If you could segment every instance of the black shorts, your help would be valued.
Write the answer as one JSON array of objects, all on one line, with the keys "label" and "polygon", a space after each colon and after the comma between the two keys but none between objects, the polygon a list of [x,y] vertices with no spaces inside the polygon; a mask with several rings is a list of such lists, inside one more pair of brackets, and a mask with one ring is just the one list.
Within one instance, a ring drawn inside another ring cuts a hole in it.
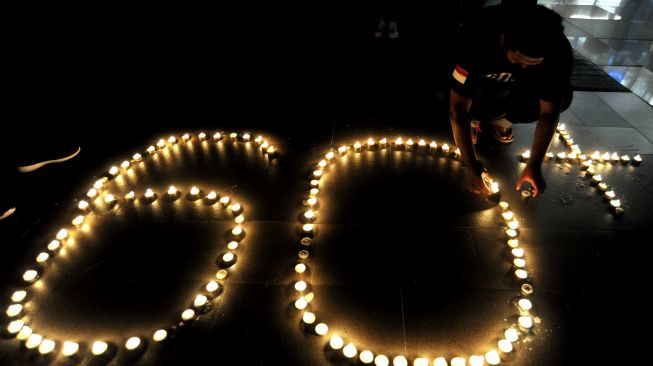
[{"label": "black shorts", "polygon": [[[511,92],[496,90],[478,89],[473,99],[470,111],[470,116],[474,119],[484,122],[492,121],[501,118],[505,118],[514,123],[528,123],[537,121],[539,117],[539,107],[540,99],[538,95],[529,92],[525,90],[516,90]],[[573,92],[570,84],[566,89],[564,95],[561,108],[561,112],[569,108],[573,98]]]}]

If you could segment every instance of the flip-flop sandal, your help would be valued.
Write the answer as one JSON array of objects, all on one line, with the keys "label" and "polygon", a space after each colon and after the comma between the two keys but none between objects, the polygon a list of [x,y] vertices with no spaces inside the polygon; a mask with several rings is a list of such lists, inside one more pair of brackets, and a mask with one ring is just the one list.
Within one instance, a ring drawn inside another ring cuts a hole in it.
[{"label": "flip-flop sandal", "polygon": [[493,135],[499,142],[504,143],[510,143],[514,140],[514,136],[512,128],[510,123],[506,120],[498,120],[492,122],[493,130]]}]

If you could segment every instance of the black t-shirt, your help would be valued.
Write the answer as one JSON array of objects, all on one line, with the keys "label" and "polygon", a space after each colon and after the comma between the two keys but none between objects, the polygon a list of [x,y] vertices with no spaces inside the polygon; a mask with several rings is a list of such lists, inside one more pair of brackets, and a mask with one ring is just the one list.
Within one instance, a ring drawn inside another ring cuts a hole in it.
[{"label": "black t-shirt", "polygon": [[573,62],[571,46],[563,33],[550,35],[558,38],[553,49],[540,64],[523,68],[519,65],[510,63],[507,58],[507,50],[502,43],[502,25],[505,21],[507,14],[503,6],[493,6],[484,9],[476,20],[469,23],[463,30],[456,44],[455,66],[451,78],[451,88],[463,96],[470,98],[474,97],[477,89],[481,88],[505,96],[517,90],[521,93],[533,94],[546,101],[553,102],[561,102],[569,88],[571,72]]}]

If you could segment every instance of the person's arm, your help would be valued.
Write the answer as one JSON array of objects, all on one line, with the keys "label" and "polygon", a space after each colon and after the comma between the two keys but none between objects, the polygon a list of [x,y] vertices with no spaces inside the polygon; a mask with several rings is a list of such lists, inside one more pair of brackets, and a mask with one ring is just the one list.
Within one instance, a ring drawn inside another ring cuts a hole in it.
[{"label": "person's arm", "polygon": [[[492,194],[491,189],[484,183],[482,175],[484,171],[483,165],[477,158],[471,136],[471,131],[470,120],[468,112],[473,99],[462,96],[451,88],[450,97],[450,120],[456,145],[460,149],[462,160],[467,168],[471,183],[471,191],[487,196]],[[491,179],[486,173],[486,179]]]},{"label": "person's arm", "polygon": [[531,155],[517,183],[517,191],[522,188],[523,183],[527,182],[533,187],[533,197],[536,197],[546,189],[546,183],[542,175],[541,169],[541,165],[554,135],[557,127],[560,114],[560,104],[557,103],[540,100],[540,113],[531,149]]}]

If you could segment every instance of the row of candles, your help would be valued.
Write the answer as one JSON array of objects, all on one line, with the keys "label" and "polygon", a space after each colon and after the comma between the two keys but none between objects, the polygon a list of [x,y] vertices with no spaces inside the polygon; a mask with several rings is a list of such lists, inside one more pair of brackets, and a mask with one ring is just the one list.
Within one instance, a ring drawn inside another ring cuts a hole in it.
[{"label": "row of candles", "polygon": [[[307,249],[312,243],[317,230],[315,221],[317,220],[318,196],[320,192],[320,181],[324,176],[326,168],[335,162],[336,152],[343,158],[350,151],[358,152],[363,147],[358,141],[351,145],[343,145],[334,150],[328,151],[318,163],[310,178],[309,196],[303,201],[306,208],[303,214],[301,245],[303,249],[298,254],[299,259],[294,268],[298,278],[293,284],[298,296],[293,305],[302,315],[301,321],[309,331],[324,338],[330,349],[341,352],[344,357],[355,362],[378,366],[409,366],[409,359],[403,355],[390,356],[367,349],[362,349],[352,341],[346,340],[336,331],[332,329],[310,308],[315,296],[306,275],[309,269],[309,253]],[[531,313],[533,305],[530,299],[533,290],[526,267],[525,253],[519,242],[519,223],[515,214],[510,210],[507,202],[500,202],[499,207],[505,226],[506,240],[513,259],[514,276],[520,285],[520,295],[515,304],[518,316],[516,323],[506,329],[497,343],[497,347],[469,357],[455,356],[448,361],[443,357],[438,357],[432,360],[423,356],[412,360],[412,366],[464,366],[468,363],[473,366],[480,366],[485,364],[496,365],[500,364],[502,356],[512,352],[517,341],[531,330],[535,319]],[[386,138],[379,140],[378,145],[371,137],[367,142],[367,149],[372,150],[378,147],[383,148],[389,145]],[[438,144],[434,141],[428,144],[434,151],[439,146],[447,153],[452,148],[447,144]],[[401,138],[396,138],[394,145],[407,147],[406,143],[414,140],[408,139],[405,144]],[[491,182],[493,192],[498,194],[499,188],[497,182]],[[425,140],[419,140],[418,146],[426,146]]]},{"label": "row of candles", "polygon": [[[580,163],[580,168],[585,171],[585,176],[591,179],[591,182],[603,196],[617,217],[625,212],[621,206],[621,201],[617,196],[613,188],[604,182],[602,175],[596,172],[596,163],[609,163],[616,164],[620,163],[625,164],[629,163],[635,166],[639,166],[642,161],[641,155],[636,155],[632,158],[628,155],[620,155],[615,152],[611,153],[607,152],[594,151],[591,155],[584,154],[568,132],[564,124],[559,124],[556,129],[561,140],[571,149],[571,153],[561,152],[555,155],[559,161],[575,161]],[[522,161],[527,161],[530,157],[530,151],[526,151],[521,154]],[[553,153],[547,152],[547,158],[554,158]]]},{"label": "row of candles", "polygon": [[[188,192],[190,199],[203,199],[211,203],[220,203],[233,214],[235,225],[231,230],[232,240],[227,245],[228,250],[220,257],[220,268],[215,275],[215,279],[210,280],[203,286],[204,292],[196,294],[190,307],[181,312],[178,320],[168,327],[155,330],[149,338],[156,343],[166,341],[169,337],[169,333],[178,327],[196,319],[209,308],[212,300],[221,293],[222,287],[221,281],[228,277],[230,270],[237,259],[235,252],[245,234],[242,225],[245,220],[242,206],[226,195],[221,196],[213,191],[205,194],[198,188],[193,186]],[[144,156],[137,152],[130,161],[125,160],[120,165],[123,171],[114,166],[109,169],[108,176],[98,179],[86,193],[87,200],[79,200],[77,207],[79,213],[71,221],[72,227],[61,228],[43,250],[36,257],[36,266],[28,269],[21,275],[25,286],[43,287],[38,285],[44,275],[44,270],[57,254],[65,250],[69,240],[74,240],[76,230],[82,229],[87,230],[88,218],[94,211],[101,196],[104,203],[112,207],[119,202],[117,195],[104,191],[109,180],[130,169],[133,164],[145,162]],[[97,340],[90,342],[82,342],[70,340],[57,341],[38,333],[29,325],[27,309],[31,307],[29,288],[13,291],[10,303],[5,312],[10,321],[5,330],[21,341],[27,350],[36,350],[42,355],[53,354],[58,347],[61,354],[67,357],[76,357],[80,352],[80,344],[90,344],[91,355],[100,356],[107,354],[111,347],[111,343],[104,340]],[[126,338],[123,349],[133,352],[143,349],[148,338],[136,336]],[[180,141],[172,135],[167,140],[161,139],[156,143],[157,148],[152,149],[153,145],[145,150],[151,155]],[[276,155],[276,149],[259,136],[254,141],[264,154]],[[185,133],[180,140],[190,144],[194,139],[205,142],[208,138],[205,133],[200,133],[196,137]],[[147,188],[141,197],[144,203],[154,202],[158,196],[151,188]],[[171,201],[177,199],[182,192],[171,184],[164,194]],[[227,136],[234,141],[250,142],[251,137],[248,133],[240,134],[232,133]],[[135,201],[136,195],[133,190],[124,195],[125,203]],[[212,139],[218,141],[224,137],[219,133],[214,133]]]}]

